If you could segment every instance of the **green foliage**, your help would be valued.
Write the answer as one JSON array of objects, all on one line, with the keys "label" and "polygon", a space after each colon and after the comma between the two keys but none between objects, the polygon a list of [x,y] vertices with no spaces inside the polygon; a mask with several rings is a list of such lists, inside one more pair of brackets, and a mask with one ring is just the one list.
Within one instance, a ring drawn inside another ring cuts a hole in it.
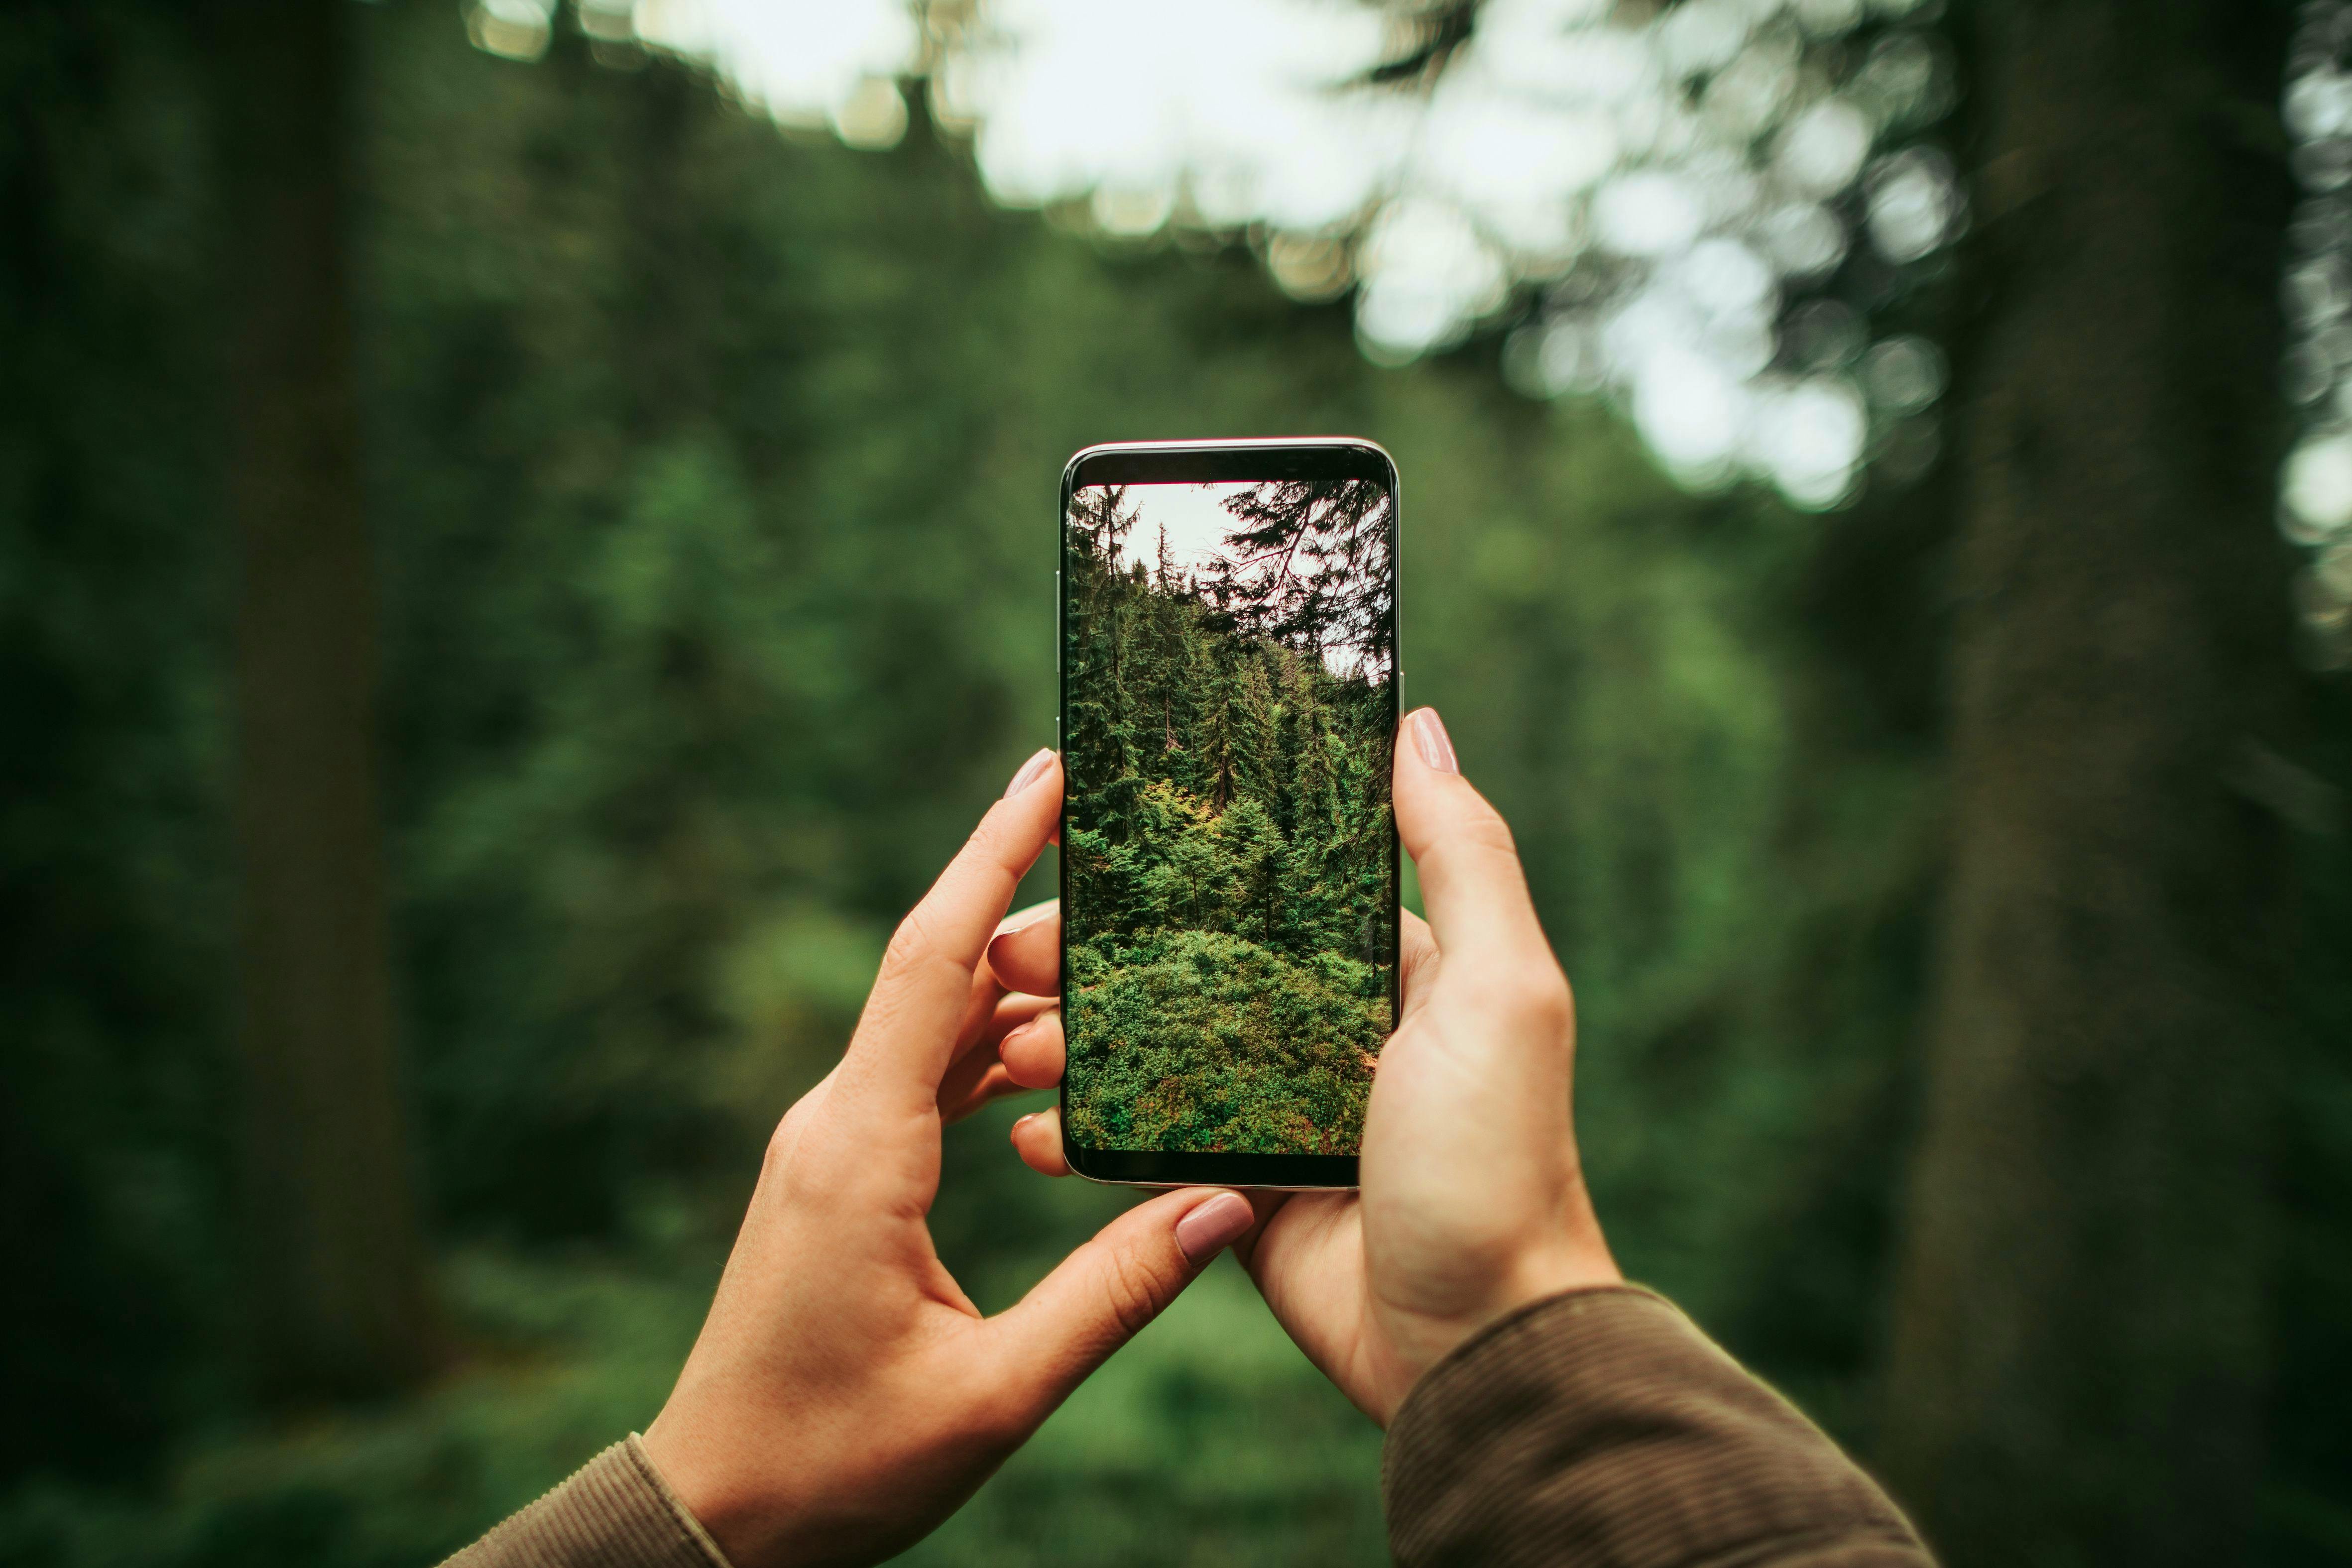
[{"label": "green foliage", "polygon": [[[1359,548],[1360,586],[1344,616],[1319,617],[1316,595],[1280,601],[1278,627],[1238,617],[1258,608],[1228,580],[1203,591],[1162,559],[1156,571],[1119,568],[1116,549],[1138,516],[1124,489],[1087,489],[1074,497],[1064,557],[1068,809],[1064,881],[1068,1057],[1066,1133],[1083,1147],[1342,1155],[1356,1150],[1379,1049],[1392,1027],[1394,835],[1388,793],[1394,682],[1364,673],[1335,677],[1319,650],[1326,626],[1374,619],[1387,650],[1386,506],[1371,517],[1381,541]],[[1351,511],[1360,525],[1378,497]]]},{"label": "green foliage", "polygon": [[[982,200],[964,155],[921,125],[887,155],[791,141],[672,68],[604,71],[565,25],[537,68],[476,54],[446,4],[362,6],[362,336],[373,514],[386,572],[389,743],[404,1019],[461,1361],[425,1397],[386,1408],[264,1422],[236,1396],[224,1150],[236,1104],[221,1050],[233,906],[222,853],[224,567],[211,294],[216,261],[198,40],[173,6],[47,3],[0,30],[13,131],[0,150],[12,220],[0,242],[0,1094],[1,1390],[20,1419],[0,1453],[0,1560],[14,1563],[431,1561],[652,1413],[699,1313],[768,1124],[839,1051],[887,933],[1020,758],[1053,734],[1055,475],[1076,446],[1142,435],[1363,433],[1397,454],[1412,520],[1402,567],[1406,695],[1442,706],[1470,774],[1512,821],[1541,916],[1577,985],[1585,1166],[1618,1254],[1848,1437],[1864,1438],[1892,1206],[1911,1123],[1910,1040],[1937,875],[1937,566],[1901,500],[1827,520],[1664,486],[1606,409],[1531,405],[1501,390],[1483,349],[1393,373],[1363,363],[1345,308],[1286,303],[1246,254],[1097,248]],[[1338,1401],[1226,1270],[1213,1273],[1094,1383],[916,1559],[922,1562],[1377,1562],[1379,1433]],[[1283,988],[1332,998],[1332,1042],[1357,977],[1304,956],[1355,933],[1207,925],[1238,898],[1208,824],[1269,769],[1293,781],[1245,835],[1257,869],[1349,905],[1302,834],[1386,769],[1297,688],[1312,669],[1258,657],[1192,680],[1124,688],[1137,815],[1171,844],[1118,884],[1174,955],[1188,927],[1311,973]],[[2345,1081],[2347,861],[2340,841],[2305,847],[2316,922],[2290,1009],[2304,1024],[2282,1190],[2273,1504],[2280,1561],[2320,1561],[2352,1517],[2344,1458],[2352,1118]],[[1121,1195],[1032,1178],[1003,1147],[1005,1113],[951,1130],[934,1230],[957,1275],[997,1308],[1118,1207]],[[1194,632],[1142,592],[1131,653],[1169,664]]]},{"label": "green foliage", "polygon": [[1372,1069],[1390,1026],[1378,968],[1327,951],[1300,960],[1233,935],[1192,930],[1155,933],[1133,941],[1073,947],[1067,1023],[1070,1050],[1067,1129],[1084,1147],[1280,1153],[1349,1154],[1359,1145]]},{"label": "green foliage", "polygon": [[219,854],[218,661],[225,598],[204,413],[215,365],[204,329],[210,283],[200,91],[173,64],[189,46],[180,16],[131,5],[19,7],[0,28],[0,89],[10,127],[0,138],[0,1249],[11,1261],[0,1291],[0,1399],[36,1416],[0,1434],[0,1479],[38,1467],[140,1472],[192,1412],[207,1315],[222,1284],[222,1049],[229,893]]}]

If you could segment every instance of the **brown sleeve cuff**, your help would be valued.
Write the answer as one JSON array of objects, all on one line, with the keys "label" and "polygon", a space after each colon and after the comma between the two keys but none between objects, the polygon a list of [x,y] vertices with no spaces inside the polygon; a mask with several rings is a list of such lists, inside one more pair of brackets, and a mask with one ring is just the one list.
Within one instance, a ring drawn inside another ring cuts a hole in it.
[{"label": "brown sleeve cuff", "polygon": [[634,1435],[604,1450],[560,1485],[449,1559],[444,1568],[730,1568],[716,1542],[670,1490]]},{"label": "brown sleeve cuff", "polygon": [[1394,1559],[1403,1567],[1577,1563],[1600,1568],[1756,1568],[1767,1564],[1834,1568],[1925,1568],[1932,1560],[1897,1509],[1821,1431],[1718,1348],[1664,1299],[1633,1287],[1580,1291],[1536,1303],[1486,1327],[1420,1379],[1396,1415],[1386,1445],[1383,1486]]}]

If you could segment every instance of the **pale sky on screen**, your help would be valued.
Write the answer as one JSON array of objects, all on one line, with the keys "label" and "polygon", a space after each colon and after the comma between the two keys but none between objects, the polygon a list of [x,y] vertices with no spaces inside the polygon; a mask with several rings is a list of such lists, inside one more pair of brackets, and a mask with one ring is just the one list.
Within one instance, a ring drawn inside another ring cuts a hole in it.
[{"label": "pale sky on screen", "polygon": [[[1148,571],[1156,570],[1163,530],[1169,543],[1171,559],[1178,570],[1198,578],[1210,564],[1228,554],[1223,543],[1236,522],[1222,503],[1235,493],[1253,487],[1251,482],[1133,485],[1128,488],[1129,504],[1140,511],[1140,519],[1121,542],[1119,562],[1123,568],[1140,563]],[[1325,663],[1336,676],[1356,674],[1360,654],[1352,645],[1334,644],[1324,649]]]},{"label": "pale sky on screen", "polygon": [[1223,508],[1223,499],[1249,486],[1246,483],[1229,483],[1137,485],[1129,487],[1129,502],[1139,505],[1142,519],[1122,543],[1121,566],[1140,562],[1149,570],[1156,567],[1160,537],[1165,531],[1175,565],[1181,571],[1196,574],[1223,553],[1224,536],[1235,526],[1235,519]]}]

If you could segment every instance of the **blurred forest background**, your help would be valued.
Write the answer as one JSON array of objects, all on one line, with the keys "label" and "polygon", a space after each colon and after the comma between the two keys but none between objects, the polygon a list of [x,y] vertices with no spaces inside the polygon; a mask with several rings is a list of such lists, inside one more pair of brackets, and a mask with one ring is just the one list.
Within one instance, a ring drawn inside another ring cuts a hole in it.
[{"label": "blurred forest background", "polygon": [[[1923,155],[1846,193],[1877,236],[1808,286],[1846,315],[1790,319],[1838,418],[1858,319],[1948,356],[1948,440],[1869,410],[1871,442],[1749,484],[1671,420],[1685,403],[1584,375],[1574,335],[1525,335],[1585,295],[1499,282],[1454,339],[1329,270],[1349,246],[1006,209],[919,89],[883,96],[889,136],[781,130],[699,66],[632,43],[612,7],[44,0],[0,26],[0,1563],[422,1564],[461,1544],[656,1410],[706,1304],[768,1126],[840,1048],[887,931],[1052,721],[1055,476],[1080,444],[1141,436],[1351,432],[1388,444],[1402,471],[1404,698],[1443,707],[1469,772],[1509,816],[1580,1003],[1580,1134],[1619,1254],[1885,1473],[1956,1563],[2352,1563],[2352,869],[2345,834],[2352,715],[2339,674],[2352,493],[2317,444],[2341,364],[2352,103],[2286,94],[2292,61],[2336,92],[2343,8],[2244,0],[1951,0],[1904,18],[1958,88],[1932,135],[1968,190],[1973,227],[1909,243],[1902,221],[1945,200]],[[1318,1380],[1222,1263],[910,1561],[1328,1563],[1381,1561],[1377,1434]],[[1003,1139],[1014,1106],[951,1131],[936,1229],[948,1261],[993,1307],[1124,1200],[1025,1173]],[[1396,13],[1382,90],[1436,91],[1481,16],[1459,5]],[[1627,37],[1727,9],[1624,4]]]}]

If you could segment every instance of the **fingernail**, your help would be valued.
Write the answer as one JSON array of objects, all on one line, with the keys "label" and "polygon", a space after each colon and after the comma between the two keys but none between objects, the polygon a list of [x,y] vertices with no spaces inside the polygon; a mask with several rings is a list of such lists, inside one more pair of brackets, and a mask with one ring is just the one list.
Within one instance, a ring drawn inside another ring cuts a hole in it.
[{"label": "fingernail", "polygon": [[987,959],[992,970],[998,967],[999,956],[1009,942],[1037,921],[1032,918],[1019,925],[1000,931],[991,937],[986,952]]},{"label": "fingernail", "polygon": [[1424,706],[1412,715],[1415,744],[1425,765],[1436,771],[1458,775],[1460,768],[1450,738],[1435,709]]},{"label": "fingernail", "polygon": [[1030,758],[1013,776],[1005,791],[1004,798],[1009,800],[1034,783],[1052,763],[1055,754],[1051,747],[1042,748]]},{"label": "fingernail", "polygon": [[1236,1193],[1225,1192],[1199,1205],[1186,1214],[1175,1228],[1176,1241],[1189,1261],[1197,1264],[1204,1262],[1245,1233],[1254,1222],[1254,1214],[1247,1201]]},{"label": "fingernail", "polygon": [[1007,923],[1017,919],[1018,924],[1002,924],[991,939],[992,944],[1023,932],[1058,912],[1056,900],[1045,906],[1024,911],[1006,917]]}]

